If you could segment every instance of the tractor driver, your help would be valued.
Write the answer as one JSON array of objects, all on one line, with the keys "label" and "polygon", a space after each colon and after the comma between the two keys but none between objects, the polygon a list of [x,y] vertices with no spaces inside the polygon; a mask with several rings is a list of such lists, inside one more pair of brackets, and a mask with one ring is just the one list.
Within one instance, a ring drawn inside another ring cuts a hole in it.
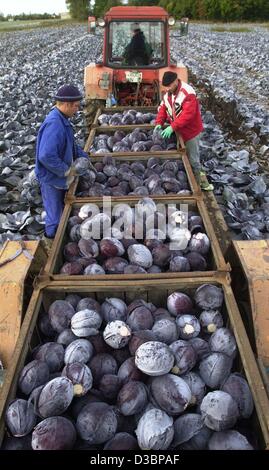
[{"label": "tractor driver", "polygon": [[133,25],[133,36],[129,44],[126,46],[123,57],[127,65],[132,65],[137,66],[149,65],[151,57],[152,52],[152,48],[147,42],[144,34],[141,30],[138,24]]},{"label": "tractor driver", "polygon": [[89,158],[87,153],[75,142],[74,135],[69,119],[79,110],[80,102],[83,98],[79,90],[74,85],[65,85],[60,87],[55,97],[56,105],[49,113],[40,127],[37,138],[35,172],[40,185],[41,192],[44,208],[46,212],[45,224],[45,241],[49,246],[50,242],[46,239],[54,239],[64,206],[64,196],[71,183],[77,175],[76,170],[73,164],[73,160],[79,157]]},{"label": "tractor driver", "polygon": [[201,169],[199,146],[200,135],[203,129],[202,121],[199,104],[195,91],[190,85],[180,80],[175,72],[168,71],[163,74],[162,84],[167,90],[159,107],[155,122],[156,123],[155,130],[161,130],[165,122],[168,121],[170,125],[161,132],[162,138],[169,138],[175,132],[180,134],[186,146],[186,150],[194,173],[198,182],[203,190],[210,191],[214,189],[213,185],[208,183],[205,174]]}]

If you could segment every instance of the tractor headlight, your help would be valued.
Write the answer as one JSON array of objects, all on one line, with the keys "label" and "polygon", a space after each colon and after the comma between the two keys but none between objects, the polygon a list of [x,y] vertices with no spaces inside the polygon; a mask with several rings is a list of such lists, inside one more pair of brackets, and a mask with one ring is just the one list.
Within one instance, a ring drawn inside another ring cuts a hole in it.
[{"label": "tractor headlight", "polygon": [[175,18],[171,16],[171,17],[168,18],[168,23],[171,27],[172,26],[175,24]]},{"label": "tractor headlight", "polygon": [[104,27],[105,25],[105,20],[102,18],[98,18],[97,21],[98,26],[100,27]]}]

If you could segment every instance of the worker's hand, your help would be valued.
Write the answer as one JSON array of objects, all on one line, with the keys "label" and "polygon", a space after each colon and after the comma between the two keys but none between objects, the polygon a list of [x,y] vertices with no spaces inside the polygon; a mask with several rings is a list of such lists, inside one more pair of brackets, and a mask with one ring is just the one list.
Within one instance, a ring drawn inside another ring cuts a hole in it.
[{"label": "worker's hand", "polygon": [[154,128],[154,132],[160,129],[162,129],[162,126],[159,124],[157,124]]},{"label": "worker's hand", "polygon": [[68,173],[67,174],[68,177],[73,176],[75,177],[79,175],[77,171],[75,166],[73,165],[72,165]]},{"label": "worker's hand", "polygon": [[167,128],[162,131],[161,136],[163,138],[170,138],[172,134],[174,131],[172,127],[170,126],[167,127]]}]

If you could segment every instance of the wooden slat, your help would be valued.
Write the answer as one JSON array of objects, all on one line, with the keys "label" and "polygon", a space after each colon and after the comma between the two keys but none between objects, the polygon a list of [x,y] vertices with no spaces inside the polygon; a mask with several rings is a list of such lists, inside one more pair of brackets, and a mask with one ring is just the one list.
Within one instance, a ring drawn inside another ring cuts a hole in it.
[{"label": "wooden slat", "polygon": [[[63,237],[65,233],[72,208],[73,207],[69,204],[65,204],[64,210],[56,233],[46,265],[44,269],[44,272],[53,272],[55,268],[55,264],[57,263],[59,256],[59,249],[63,247]],[[50,271],[47,270],[49,269]]]},{"label": "wooden slat", "polygon": [[120,113],[129,109],[131,110],[135,110],[141,112],[157,112],[157,106],[119,106],[107,107],[103,106],[100,108],[101,112],[102,113],[111,114]]},{"label": "wooden slat", "polygon": [[223,215],[218,204],[213,191],[212,192],[208,191],[209,192],[203,192],[203,200],[207,209],[208,215],[213,222],[214,226],[215,235],[217,238],[221,248],[222,252],[225,257],[231,243],[231,233],[227,225]]},{"label": "wooden slat", "polygon": [[229,273],[216,271],[213,276],[206,273],[199,276],[167,278],[167,277],[160,279],[153,278],[148,276],[143,279],[121,279],[116,280],[115,278],[111,279],[112,275],[104,282],[98,275],[93,279],[87,279],[87,276],[80,277],[78,276],[73,276],[72,279],[66,279],[66,276],[59,276],[56,281],[54,276],[51,281],[50,279],[42,288],[52,289],[60,289],[64,292],[70,291],[71,288],[75,292],[82,291],[86,296],[89,291],[89,286],[96,289],[99,291],[106,291],[111,287],[117,286],[119,290],[123,283],[131,291],[135,291],[148,287],[156,288],[166,286],[167,288],[178,285],[178,283],[186,287],[190,288],[195,285],[210,282],[214,279],[214,282],[230,282],[230,277]]},{"label": "wooden slat", "polygon": [[[126,130],[126,125],[114,125],[116,126],[109,125],[109,127],[107,126],[99,126],[99,125],[95,128],[99,131],[103,133],[106,133],[107,129],[108,129],[114,132],[118,130]],[[142,130],[149,130],[155,127],[151,124],[134,124],[132,125],[128,125],[128,129],[130,132],[137,128],[141,129]]]},{"label": "wooden slat", "polygon": [[215,234],[215,227],[213,227],[212,223],[203,200],[198,200],[197,203],[198,208],[204,224],[206,231],[207,234],[210,239],[211,243],[211,246],[216,264],[220,270],[224,270],[229,271],[231,270],[230,265],[225,262],[219,243],[219,242]]}]

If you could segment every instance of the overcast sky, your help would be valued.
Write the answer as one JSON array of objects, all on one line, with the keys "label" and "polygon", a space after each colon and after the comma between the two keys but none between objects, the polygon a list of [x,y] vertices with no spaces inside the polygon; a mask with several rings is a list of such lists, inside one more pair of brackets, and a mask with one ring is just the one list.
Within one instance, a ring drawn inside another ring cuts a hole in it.
[{"label": "overcast sky", "polygon": [[58,13],[67,11],[65,0],[47,0],[43,1],[37,0],[0,0],[0,12],[4,14],[4,15],[11,14],[13,15],[21,13]]}]

